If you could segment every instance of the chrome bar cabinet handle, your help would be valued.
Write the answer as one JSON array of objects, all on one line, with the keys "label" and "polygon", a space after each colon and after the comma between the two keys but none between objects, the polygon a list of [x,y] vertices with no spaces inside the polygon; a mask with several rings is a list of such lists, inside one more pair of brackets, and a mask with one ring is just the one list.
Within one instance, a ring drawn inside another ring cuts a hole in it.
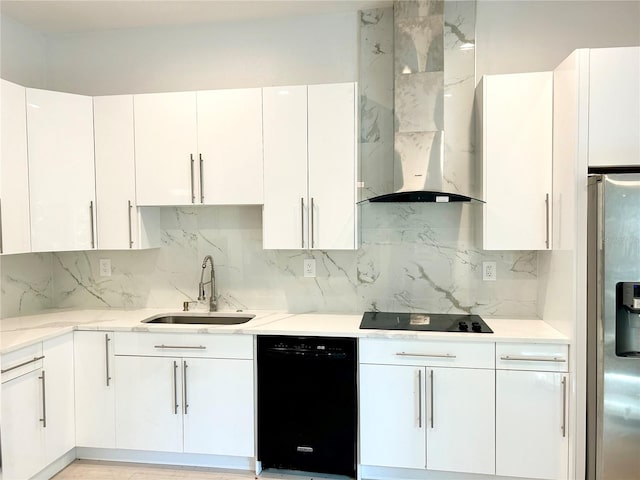
[{"label": "chrome bar cabinet handle", "polygon": [[310,217],[311,223],[311,229],[310,233],[311,237],[311,248],[315,248],[314,224],[314,199],[315,198],[311,197],[310,209],[311,209]]},{"label": "chrome bar cabinet handle", "polygon": [[173,406],[174,414],[176,415],[178,414],[178,410],[179,404],[178,406],[177,391],[177,370],[178,366],[176,361],[173,361]]},{"label": "chrome bar cabinet handle", "polygon": [[566,437],[566,419],[567,415],[566,406],[566,402],[567,386],[566,377],[563,376],[562,381],[562,430],[562,438]]},{"label": "chrome bar cabinet handle", "polygon": [[110,376],[109,361],[109,345],[110,339],[108,335],[109,334],[105,334],[105,360],[106,382],[106,386],[109,387],[111,378]]},{"label": "chrome bar cabinet handle", "polygon": [[161,344],[163,345],[155,345],[154,348],[159,349],[199,349],[203,350],[207,348],[206,346],[201,346],[203,345],[197,346],[189,346],[171,345],[167,345]]},{"label": "chrome bar cabinet handle", "polygon": [[184,415],[187,415],[189,404],[188,406],[187,385],[187,370],[188,366],[186,360],[183,360],[183,407]]},{"label": "chrome bar cabinet handle", "polygon": [[448,354],[437,354],[419,353],[415,353],[399,352],[395,354],[398,356],[419,357],[436,358],[448,358],[452,359],[457,358],[456,355]]},{"label": "chrome bar cabinet handle", "polygon": [[430,370],[430,426],[432,430],[434,427],[434,374],[433,370]]},{"label": "chrome bar cabinet handle", "polygon": [[203,175],[204,167],[204,161],[202,157],[202,154],[199,154],[200,170],[200,202],[204,204],[204,183],[203,179],[204,173]]},{"label": "chrome bar cabinet handle", "polygon": [[47,417],[46,412],[46,387],[45,372],[46,371],[42,370],[42,376],[37,378],[41,379],[42,383],[42,411],[43,415],[41,419],[39,421],[43,423],[43,428],[46,428]]},{"label": "chrome bar cabinet handle", "polygon": [[21,367],[45,358],[44,354],[43,356],[35,357],[32,359],[13,366],[6,369],[1,369],[0,373],[4,374],[5,373]]},{"label": "chrome bar cabinet handle", "polygon": [[418,368],[417,374],[418,372],[418,428],[422,429],[422,370]]},{"label": "chrome bar cabinet handle", "polygon": [[545,244],[547,249],[551,248],[550,247],[550,214],[549,210],[550,204],[550,196],[547,192],[545,199],[545,204],[546,226],[546,237]]},{"label": "chrome bar cabinet handle", "polygon": [[132,207],[133,209],[132,203],[129,199],[128,202],[128,226],[129,242],[129,246],[130,250],[133,246],[132,229]]},{"label": "chrome bar cabinet handle", "polygon": [[192,204],[195,203],[195,193],[194,188],[195,188],[194,184],[195,180],[194,175],[194,167],[195,169],[193,154],[190,154],[190,169],[191,189],[191,200]]},{"label": "chrome bar cabinet handle", "polygon": [[304,197],[301,197],[301,248],[304,248]]},{"label": "chrome bar cabinet handle", "polygon": [[91,238],[91,248],[94,249],[95,247],[95,243],[94,222],[94,202],[90,200],[90,207],[89,205],[90,211],[90,218]]},{"label": "chrome bar cabinet handle", "polygon": [[548,362],[565,363],[567,360],[561,357],[537,356],[525,356],[509,355],[499,357],[501,360],[510,361],[533,361]]}]

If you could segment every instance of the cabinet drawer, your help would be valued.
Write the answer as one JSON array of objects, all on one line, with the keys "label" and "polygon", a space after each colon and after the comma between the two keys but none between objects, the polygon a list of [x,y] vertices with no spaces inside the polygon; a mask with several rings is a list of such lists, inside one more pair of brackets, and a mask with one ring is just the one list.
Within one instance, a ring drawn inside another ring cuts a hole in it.
[{"label": "cabinet drawer", "polygon": [[368,339],[361,339],[359,346],[359,363],[401,365],[460,367],[483,368],[494,368],[494,343],[484,343],[408,340]]},{"label": "cabinet drawer", "polygon": [[133,355],[179,357],[196,357],[246,359],[253,359],[253,337],[249,335],[217,334],[186,334],[164,333],[141,333],[115,332],[115,355]]},{"label": "cabinet drawer", "polygon": [[539,344],[517,343],[498,343],[496,346],[496,368],[503,370],[522,370],[553,371],[564,372],[568,371],[568,345],[564,344]]},{"label": "cabinet drawer", "polygon": [[2,383],[10,380],[35,370],[42,368],[43,364],[42,359],[42,343],[38,342],[30,346],[2,355],[1,361],[2,379]]}]

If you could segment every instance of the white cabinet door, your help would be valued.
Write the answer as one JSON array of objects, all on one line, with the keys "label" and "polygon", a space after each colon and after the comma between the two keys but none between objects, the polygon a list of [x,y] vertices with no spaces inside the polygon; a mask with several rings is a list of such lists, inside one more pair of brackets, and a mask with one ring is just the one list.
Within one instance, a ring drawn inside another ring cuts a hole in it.
[{"label": "white cabinet door", "polygon": [[264,249],[295,249],[310,248],[307,226],[308,219],[307,176],[307,86],[301,86],[263,88],[264,167],[263,247]]},{"label": "white cabinet door", "polygon": [[431,470],[462,472],[493,475],[495,471],[495,370],[490,370],[455,368],[434,368],[427,370],[427,468]]},{"label": "white cabinet door", "polygon": [[26,99],[26,91],[24,87],[0,79],[1,85],[0,99],[1,113],[0,125],[1,129],[0,182],[0,253],[20,253],[29,252],[31,248],[30,239],[28,165],[27,154]]},{"label": "white cabinet door", "polygon": [[339,84],[312,85],[308,86],[308,177],[310,204],[310,228],[311,248],[326,250],[335,249],[355,249],[355,208],[356,132],[355,83]]},{"label": "white cabinet door", "polygon": [[425,427],[427,419],[425,415],[425,368],[421,367],[361,364],[359,368],[360,448],[360,462],[365,465],[424,469],[426,465]]},{"label": "white cabinet door", "polygon": [[76,437],[76,445],[83,447],[108,448],[115,448],[115,383],[116,379],[113,373],[114,364],[113,333],[81,331],[75,331],[74,336],[75,389]]},{"label": "white cabinet door", "polygon": [[640,47],[634,47],[589,49],[589,142],[588,163],[589,167],[626,166],[640,166]]},{"label": "white cabinet door", "polygon": [[194,203],[198,196],[196,179],[197,147],[196,92],[169,93],[134,95],[135,127],[136,194],[138,205],[186,205]]},{"label": "white cabinet door", "polygon": [[215,90],[197,92],[197,111],[199,182],[200,197],[196,203],[219,205],[248,204],[263,204],[262,112],[262,92],[260,88],[248,89]]},{"label": "white cabinet door", "polygon": [[125,249],[137,247],[134,234],[138,230],[135,199],[134,125],[133,104],[133,95],[93,97],[94,107],[95,156],[97,217],[97,248],[102,249]]},{"label": "white cabinet door", "polygon": [[561,373],[526,371],[500,371],[496,372],[496,475],[555,480],[563,480],[567,478],[568,466],[567,412],[567,391],[568,375]]},{"label": "white cabinet door", "polygon": [[191,453],[224,455],[254,457],[254,423],[253,360],[211,359],[201,359],[190,358],[182,360],[184,383],[184,437],[184,452]]},{"label": "white cabinet door", "polygon": [[553,80],[551,71],[533,73],[484,76],[478,89],[478,109],[481,128],[481,146],[483,181],[483,198],[486,202],[482,207],[482,248],[486,250],[543,250],[551,248],[551,230],[550,207],[552,188],[552,102]]},{"label": "white cabinet door", "polygon": [[44,251],[87,250],[95,247],[95,189],[92,97],[27,88],[26,92],[27,100],[27,118],[32,250],[37,252]]},{"label": "white cabinet door", "polygon": [[45,464],[48,465],[70,450],[75,447],[75,423],[74,390],[73,334],[69,333],[43,342],[43,372],[46,376],[45,390],[46,394],[46,419],[45,438]]},{"label": "white cabinet door", "polygon": [[182,452],[182,397],[181,393],[182,375],[179,358],[122,356],[116,356],[114,374],[118,384],[115,397],[116,433],[116,448],[173,452]]},{"label": "white cabinet door", "polygon": [[44,431],[42,427],[43,409],[41,370],[38,369],[2,384],[2,428],[1,432],[2,460],[2,473],[4,479],[25,479],[30,478],[45,467]]}]

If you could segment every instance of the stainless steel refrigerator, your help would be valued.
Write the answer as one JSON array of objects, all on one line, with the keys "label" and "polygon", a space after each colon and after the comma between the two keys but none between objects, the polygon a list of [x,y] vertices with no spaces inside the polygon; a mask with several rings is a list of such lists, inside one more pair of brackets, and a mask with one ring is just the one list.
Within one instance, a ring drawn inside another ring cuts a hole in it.
[{"label": "stainless steel refrigerator", "polygon": [[598,175],[590,177],[589,186],[587,366],[587,479],[592,480],[640,480],[640,173]]}]

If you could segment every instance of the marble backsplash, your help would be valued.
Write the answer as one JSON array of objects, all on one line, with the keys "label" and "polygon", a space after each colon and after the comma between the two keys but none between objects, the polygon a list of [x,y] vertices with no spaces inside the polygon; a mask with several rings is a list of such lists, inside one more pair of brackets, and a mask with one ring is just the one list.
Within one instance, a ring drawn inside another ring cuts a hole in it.
[{"label": "marble backsplash", "polygon": [[[475,231],[465,225],[474,225],[473,217],[478,213],[476,206],[455,204],[364,204],[359,207],[361,247],[356,251],[279,251],[262,249],[261,207],[193,207],[161,209],[162,248],[143,251],[97,251],[2,256],[2,317],[33,313],[48,307],[74,308],[135,307],[181,307],[183,301],[196,299],[202,258],[209,253],[215,260],[219,309],[271,309],[291,311],[356,312],[373,309],[395,311],[465,312],[502,316],[536,316],[537,256],[535,252],[485,252],[475,246]],[[481,265],[483,260],[497,261],[497,282],[482,282]],[[317,278],[303,278],[303,258],[317,259]],[[99,261],[103,257],[112,261],[112,276],[99,277]]]}]

